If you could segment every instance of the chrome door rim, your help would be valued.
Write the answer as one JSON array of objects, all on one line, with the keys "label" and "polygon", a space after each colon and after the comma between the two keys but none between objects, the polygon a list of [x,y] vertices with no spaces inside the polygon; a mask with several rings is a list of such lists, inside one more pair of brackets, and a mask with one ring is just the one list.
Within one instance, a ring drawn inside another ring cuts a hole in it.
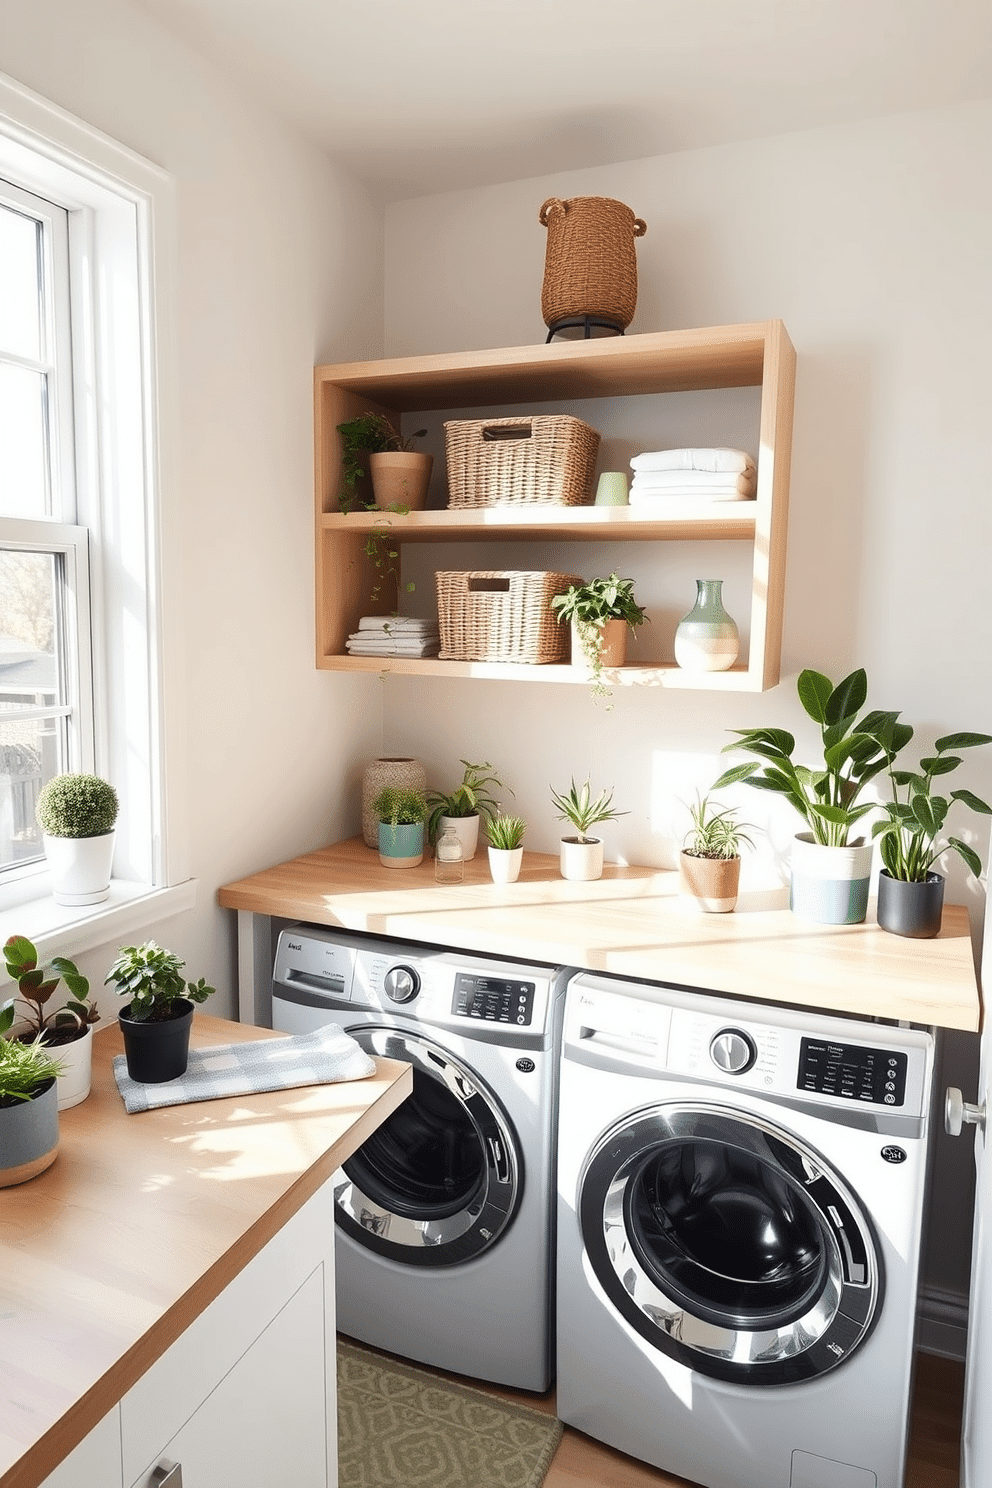
[{"label": "chrome door rim", "polygon": [[[699,1103],[670,1103],[630,1113],[601,1137],[586,1159],[578,1190],[578,1217],[588,1258],[608,1298],[639,1334],[663,1352],[712,1377],[763,1385],[790,1383],[827,1372],[844,1361],[871,1331],[881,1298],[881,1263],[870,1227],[853,1194],[818,1154],[793,1134],[743,1110]],[[716,1322],[664,1290],[648,1272],[628,1229],[629,1187],[651,1149],[689,1140],[723,1141],[772,1164],[776,1145],[794,1155],[806,1173],[805,1192],[789,1169],[774,1164],[814,1212],[825,1253],[825,1275],[821,1288],[802,1313],[783,1326],[753,1327]],[[856,1280],[861,1266],[851,1254],[852,1226],[856,1228],[866,1262],[863,1279]]]},{"label": "chrome door rim", "polygon": [[523,1163],[511,1126],[494,1093],[453,1054],[424,1035],[387,1026],[373,1025],[347,1029],[368,1054],[407,1062],[426,1077],[441,1082],[461,1106],[474,1129],[482,1155],[482,1178],[475,1193],[455,1212],[438,1217],[414,1218],[399,1214],[368,1194],[342,1169],[334,1177],[337,1223],[362,1246],[408,1265],[429,1266],[459,1264],[482,1253],[496,1242],[514,1216],[522,1188]]}]

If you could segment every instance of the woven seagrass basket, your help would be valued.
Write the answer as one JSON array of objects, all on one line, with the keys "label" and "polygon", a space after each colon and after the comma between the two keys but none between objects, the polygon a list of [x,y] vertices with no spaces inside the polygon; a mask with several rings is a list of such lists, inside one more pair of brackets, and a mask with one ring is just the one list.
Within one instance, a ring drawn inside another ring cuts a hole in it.
[{"label": "woven seagrass basket", "polygon": [[548,230],[542,298],[542,314],[547,327],[587,315],[613,325],[622,332],[633,319],[637,295],[637,270],[634,240],[647,232],[646,224],[626,205],[610,198],[584,197],[563,200],[554,198],[544,201],[538,219]]},{"label": "woven seagrass basket", "polygon": [[592,498],[592,481],[601,435],[582,421],[567,415],[539,415],[528,417],[445,421],[445,432],[450,508],[488,507],[505,504],[540,503],[569,506],[587,504]]},{"label": "woven seagrass basket", "polygon": [[552,597],[583,581],[574,575],[540,571],[437,571],[436,582],[442,660],[478,660],[545,664],[568,660],[569,628],[558,623],[551,609]]}]

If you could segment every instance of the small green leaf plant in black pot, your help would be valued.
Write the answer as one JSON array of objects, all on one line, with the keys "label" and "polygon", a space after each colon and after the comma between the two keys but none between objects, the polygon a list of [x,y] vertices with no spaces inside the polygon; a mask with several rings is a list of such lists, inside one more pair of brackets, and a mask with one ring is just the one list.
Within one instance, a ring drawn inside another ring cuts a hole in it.
[{"label": "small green leaf plant in black pot", "polygon": [[194,1003],[202,1003],[216,991],[201,978],[196,983],[185,980],[182,973],[185,962],[150,940],[142,945],[120,948],[105,980],[105,984],[114,983],[119,996],[129,999],[119,1013],[119,1022],[124,1038],[128,1072],[132,1079],[145,1083],[159,1083],[176,1078],[185,1073]]},{"label": "small green leaf plant in black pot", "polygon": [[[888,766],[893,798],[883,804],[884,818],[873,826],[882,862],[878,886],[877,919],[884,930],[915,938],[931,938],[939,932],[942,917],[944,878],[932,868],[944,850],[956,851],[976,878],[982,871],[981,859],[973,848],[955,836],[941,837],[953,801],[984,815],[992,815],[992,807],[968,789],[958,788],[943,796],[934,788],[934,782],[954,772],[962,764],[961,750],[992,743],[992,735],[973,732],[955,732],[935,740],[934,753],[920,759],[917,770],[894,769],[894,759]],[[909,738],[913,730],[905,725]]]}]

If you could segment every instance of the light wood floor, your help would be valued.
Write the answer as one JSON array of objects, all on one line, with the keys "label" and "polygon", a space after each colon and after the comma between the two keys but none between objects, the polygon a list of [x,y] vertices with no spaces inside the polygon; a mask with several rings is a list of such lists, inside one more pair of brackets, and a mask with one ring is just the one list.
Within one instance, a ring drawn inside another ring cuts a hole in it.
[{"label": "light wood floor", "polygon": [[[924,1352],[918,1355],[909,1461],[904,1488],[959,1488],[959,1451],[963,1389],[963,1365]],[[611,1449],[567,1426],[544,1483],[544,1488],[694,1488],[687,1480],[667,1474]],[[554,1389],[541,1397],[431,1370],[442,1378],[455,1379],[495,1395],[553,1414],[556,1410]]]}]

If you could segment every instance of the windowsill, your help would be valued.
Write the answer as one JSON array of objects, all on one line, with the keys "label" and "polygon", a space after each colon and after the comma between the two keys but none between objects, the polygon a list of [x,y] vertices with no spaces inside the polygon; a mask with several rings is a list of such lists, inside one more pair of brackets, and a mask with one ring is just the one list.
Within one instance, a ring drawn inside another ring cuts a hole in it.
[{"label": "windowsill", "polygon": [[88,906],[70,907],[57,904],[51,894],[45,891],[48,877],[39,875],[31,885],[38,892],[16,904],[5,893],[0,902],[0,944],[13,934],[25,935],[35,943],[41,956],[47,961],[54,955],[76,956],[112,941],[118,942],[156,922],[192,908],[196,902],[197,880],[193,879],[165,888],[116,879],[111,884],[110,898],[102,903]]}]

